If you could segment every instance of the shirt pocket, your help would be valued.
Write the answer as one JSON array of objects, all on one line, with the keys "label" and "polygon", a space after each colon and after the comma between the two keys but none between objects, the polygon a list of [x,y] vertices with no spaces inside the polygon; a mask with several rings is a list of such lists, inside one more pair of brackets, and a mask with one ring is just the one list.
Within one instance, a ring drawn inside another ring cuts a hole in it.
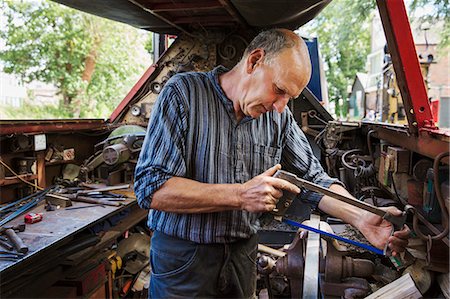
[{"label": "shirt pocket", "polygon": [[277,147],[274,147],[260,144],[256,144],[253,146],[254,164],[253,177],[260,174],[276,164],[280,163],[281,159],[282,149]]}]

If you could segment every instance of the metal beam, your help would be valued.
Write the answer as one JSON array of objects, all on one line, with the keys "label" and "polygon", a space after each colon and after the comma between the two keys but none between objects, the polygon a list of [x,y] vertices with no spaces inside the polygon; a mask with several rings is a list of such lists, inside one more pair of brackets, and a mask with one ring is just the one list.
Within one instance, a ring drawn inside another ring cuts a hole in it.
[{"label": "metal beam", "polygon": [[224,7],[231,16],[244,27],[244,29],[248,30],[252,32],[254,31],[249,25],[247,22],[241,15],[231,2],[230,0],[219,0],[219,1]]},{"label": "metal beam", "polygon": [[216,1],[202,1],[204,2],[184,3],[159,3],[149,4],[148,6],[152,11],[157,12],[183,11],[196,10],[196,11],[201,10],[222,9],[224,5],[222,5]]},{"label": "metal beam", "polygon": [[195,36],[182,27],[179,26],[173,23],[172,21],[165,17],[160,14],[157,13],[151,9],[144,4],[140,2],[144,2],[145,4],[145,1],[139,0],[127,0],[130,2],[141,8],[146,11],[175,28],[181,32],[182,32],[189,36],[193,37]]},{"label": "metal beam", "polygon": [[173,19],[173,23],[176,24],[186,24],[197,23],[202,24],[209,25],[212,23],[219,24],[229,24],[231,25],[235,20],[229,16],[225,15],[211,15],[209,16],[196,16],[178,17]]}]

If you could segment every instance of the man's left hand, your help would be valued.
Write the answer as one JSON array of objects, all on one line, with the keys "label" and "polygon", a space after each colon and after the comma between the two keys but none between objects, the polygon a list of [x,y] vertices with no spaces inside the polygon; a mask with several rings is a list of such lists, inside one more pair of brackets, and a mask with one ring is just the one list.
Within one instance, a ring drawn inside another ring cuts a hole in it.
[{"label": "man's left hand", "polygon": [[[392,229],[392,224],[388,221],[379,216],[364,210],[357,226],[371,244],[380,249],[384,249],[387,243],[392,252],[392,255],[395,256],[399,253],[405,251],[405,249],[408,244],[408,239],[410,236],[410,229],[405,225],[401,231],[395,231],[393,235],[391,235]],[[402,212],[394,207],[383,208],[394,216],[400,216]]]}]

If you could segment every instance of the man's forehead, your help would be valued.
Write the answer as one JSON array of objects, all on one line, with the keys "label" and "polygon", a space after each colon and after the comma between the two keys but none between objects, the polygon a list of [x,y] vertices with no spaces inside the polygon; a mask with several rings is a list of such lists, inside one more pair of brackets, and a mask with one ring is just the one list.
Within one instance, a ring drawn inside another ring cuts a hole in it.
[{"label": "man's forehead", "polygon": [[306,77],[306,73],[296,68],[292,67],[283,68],[278,65],[274,68],[275,70],[274,82],[278,87],[282,89],[292,97],[298,97],[301,92],[305,87],[308,81]]}]

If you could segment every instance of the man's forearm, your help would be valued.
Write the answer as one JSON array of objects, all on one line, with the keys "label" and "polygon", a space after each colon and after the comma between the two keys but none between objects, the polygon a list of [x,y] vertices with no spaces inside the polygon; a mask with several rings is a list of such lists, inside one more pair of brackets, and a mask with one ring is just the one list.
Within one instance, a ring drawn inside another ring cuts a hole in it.
[{"label": "man's forearm", "polygon": [[[320,210],[328,214],[343,220],[343,221],[352,225],[358,228],[358,223],[360,222],[360,218],[362,210],[359,208],[346,203],[331,197],[325,195],[320,201],[318,206]],[[337,184],[333,184],[330,186],[330,190],[334,191],[347,196],[353,197],[345,188]]]},{"label": "man's forearm", "polygon": [[173,177],[166,182],[159,190],[154,193],[150,207],[153,209],[176,213],[201,213],[216,212],[220,211],[241,209],[241,203],[239,197],[239,188],[240,184],[210,184],[202,183],[189,179],[178,177]]}]

